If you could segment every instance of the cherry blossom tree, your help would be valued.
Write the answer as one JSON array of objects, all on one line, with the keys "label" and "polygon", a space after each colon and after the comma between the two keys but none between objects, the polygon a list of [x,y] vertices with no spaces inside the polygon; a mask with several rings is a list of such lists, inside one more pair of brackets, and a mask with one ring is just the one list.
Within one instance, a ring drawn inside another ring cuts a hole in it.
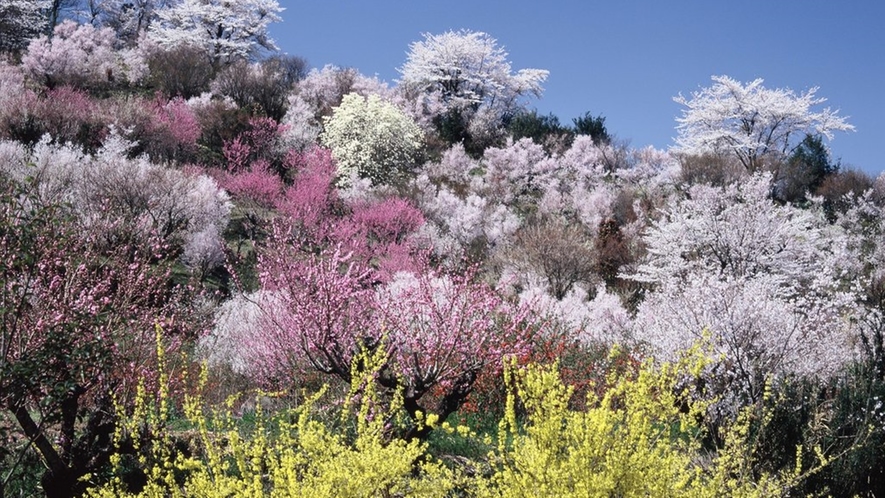
[{"label": "cherry blossom tree", "polygon": [[842,263],[846,242],[842,229],[828,224],[820,208],[804,210],[788,205],[779,205],[769,199],[770,174],[757,174],[738,184],[720,188],[702,185],[693,186],[686,197],[667,208],[662,219],[652,222],[643,239],[648,253],[629,278],[654,285],[640,306],[635,323],[635,335],[664,357],[670,357],[708,334],[734,381],[732,387],[749,401],[759,400],[770,377],[788,375],[829,376],[856,357],[857,330],[853,323],[860,315],[855,292],[848,284]]},{"label": "cherry blossom tree", "polygon": [[515,212],[507,206],[489,197],[485,197],[474,192],[464,193],[458,192],[447,185],[431,182],[429,178],[423,175],[413,184],[422,194],[419,204],[426,215],[439,230],[435,233],[428,233],[436,250],[443,256],[452,249],[459,251],[483,252],[489,247],[503,242],[519,228],[521,221]]},{"label": "cherry blossom tree", "polygon": [[438,95],[444,103],[446,116],[440,118],[458,121],[463,130],[477,136],[486,133],[497,134],[505,119],[522,106],[521,98],[531,95],[539,96],[549,71],[537,69],[524,69],[512,74],[506,51],[489,34],[464,30],[457,32],[451,31],[436,35],[425,33],[422,41],[412,43],[405,63],[399,70],[401,74],[401,85],[417,89],[421,93]]},{"label": "cherry blossom tree", "polygon": [[67,145],[54,145],[45,140],[40,142],[30,152],[19,144],[7,143],[4,148],[8,160],[0,165],[0,171],[20,182],[30,178],[38,187],[37,195],[42,202],[49,204],[65,203],[71,206],[74,218],[84,230],[91,231],[111,245],[123,240],[146,251],[157,237],[165,242],[172,254],[181,254],[184,263],[193,268],[213,267],[221,263],[222,232],[227,223],[231,207],[227,194],[211,179],[203,175],[188,175],[179,170],[155,164],[142,157],[131,159],[126,156],[133,144],[113,135],[94,156]]},{"label": "cherry blossom tree", "polygon": [[739,183],[720,188],[703,185],[691,186],[687,198],[678,201],[665,210],[663,218],[654,222],[644,237],[648,255],[633,277],[638,280],[653,283],[677,282],[696,271],[711,273],[726,278],[769,274],[796,294],[818,275],[828,274],[825,268],[834,266],[840,243],[839,233],[827,224],[819,210],[805,210],[790,206],[779,206],[770,199],[770,174],[757,174]]},{"label": "cherry blossom tree", "polygon": [[84,88],[101,88],[128,83],[137,83],[147,75],[147,64],[136,49],[117,50],[116,45],[117,40],[113,30],[109,28],[97,28],[87,24],[78,24],[70,20],[66,20],[54,28],[54,37],[43,36],[32,40],[22,58],[22,65],[28,75],[35,80],[51,88],[61,85],[69,85]]},{"label": "cherry blossom tree", "polygon": [[692,93],[691,98],[678,95],[674,101],[686,107],[678,119],[676,149],[681,152],[691,154],[715,153],[735,156],[749,172],[759,171],[767,159],[783,160],[809,134],[822,136],[832,140],[835,131],[850,131],[855,129],[838,112],[827,107],[817,112],[812,109],[827,100],[816,96],[817,86],[798,95],[789,89],[768,89],[762,86],[763,80],[757,79],[745,84],[723,75],[712,77],[713,85]]},{"label": "cherry blossom tree", "polygon": [[157,16],[157,12],[168,4],[168,0],[87,0],[79,16],[87,22],[97,26],[108,27],[114,30],[118,39],[130,44],[135,44],[142,33],[146,31]]},{"label": "cherry blossom tree", "polygon": [[284,10],[276,0],[250,0],[237,2],[214,0],[181,0],[157,12],[158,19],[152,24],[149,33],[150,39],[165,49],[183,45],[201,47],[216,67],[241,59],[251,59],[257,57],[261,50],[277,51],[276,43],[269,37],[268,24],[281,21],[279,14]]},{"label": "cherry blossom tree", "polygon": [[623,306],[619,297],[609,292],[603,284],[592,290],[594,297],[588,300],[588,291],[576,285],[561,298],[553,297],[544,286],[529,285],[517,295],[521,303],[546,320],[551,320],[551,326],[560,326],[563,330],[563,337],[571,342],[576,339],[586,345],[630,344],[631,338],[631,331],[633,327],[633,317]]},{"label": "cherry blossom tree", "polygon": [[860,319],[860,341],[865,360],[869,362],[880,379],[885,379],[885,245],[882,241],[885,236],[885,209],[883,205],[885,189],[885,176],[880,175],[876,180],[873,188],[868,190],[855,199],[845,195],[846,209],[837,215],[835,223],[844,229],[847,240],[844,257],[840,258],[840,262],[857,289],[864,307],[864,315]]}]

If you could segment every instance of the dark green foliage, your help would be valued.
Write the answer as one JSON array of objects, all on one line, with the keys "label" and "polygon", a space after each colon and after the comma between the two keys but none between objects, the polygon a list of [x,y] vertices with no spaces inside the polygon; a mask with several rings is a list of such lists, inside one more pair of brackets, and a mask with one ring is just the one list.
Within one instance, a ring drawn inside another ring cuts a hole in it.
[{"label": "dark green foliage", "polygon": [[507,130],[514,141],[524,138],[531,138],[535,143],[547,146],[561,140],[562,145],[567,146],[571,143],[574,133],[568,127],[561,124],[557,116],[551,113],[545,116],[539,115],[535,110],[520,112],[513,116],[507,125]]},{"label": "dark green foliage", "polygon": [[839,171],[840,166],[838,162],[832,163],[829,152],[823,143],[820,135],[807,135],[794,151],[790,159],[790,163],[796,165],[800,171],[807,175],[809,189],[813,191],[820,187],[826,177]]},{"label": "dark green foliage", "polygon": [[453,108],[448,112],[435,117],[434,121],[434,125],[441,140],[447,145],[462,143],[467,153],[473,157],[477,158],[482,156],[484,149],[483,145],[475,141],[469,132],[466,121],[459,109]]},{"label": "dark green foliage", "polygon": [[536,110],[519,112],[510,118],[507,123],[506,129],[514,141],[527,137],[532,139],[536,143],[548,146],[555,144],[568,148],[576,135],[590,135],[596,145],[610,144],[613,138],[605,127],[605,117],[601,116],[594,117],[589,111],[580,117],[573,119],[573,126],[568,126],[561,124],[559,118],[551,113],[547,115],[539,115]]},{"label": "dark green foliage", "polygon": [[840,164],[831,160],[829,152],[823,142],[821,136],[808,134],[794,150],[792,154],[786,162],[777,169],[775,197],[784,202],[796,203],[805,201],[807,196],[816,192],[822,185],[827,178],[839,172]]},{"label": "dark green foliage", "polygon": [[595,117],[588,111],[583,116],[573,119],[574,126],[574,130],[577,135],[589,135],[597,145],[610,143],[612,139],[605,125],[605,118],[601,115]]},{"label": "dark green foliage", "polygon": [[[806,418],[803,435],[806,443],[817,443],[830,454],[839,456],[818,474],[810,476],[806,483],[804,491],[808,493],[825,491],[836,497],[870,497],[885,496],[885,419],[885,382],[868,362],[862,362],[853,366],[840,378],[817,388],[819,411]],[[801,401],[793,399],[784,404],[783,411]],[[783,430],[790,430],[785,424]]]}]

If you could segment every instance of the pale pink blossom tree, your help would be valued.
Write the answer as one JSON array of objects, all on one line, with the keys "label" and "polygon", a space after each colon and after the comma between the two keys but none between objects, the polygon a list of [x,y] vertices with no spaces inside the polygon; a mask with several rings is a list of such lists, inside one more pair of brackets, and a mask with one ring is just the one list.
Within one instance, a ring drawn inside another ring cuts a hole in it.
[{"label": "pale pink blossom tree", "polygon": [[51,88],[61,85],[69,85],[84,88],[105,88],[130,83],[136,83],[146,75],[143,61],[131,50],[117,50],[116,45],[117,41],[114,31],[109,28],[96,28],[88,24],[78,24],[70,20],[66,20],[54,28],[54,34],[51,38],[44,35],[32,40],[22,58],[22,65],[28,75],[37,82]]},{"label": "pale pink blossom tree", "polygon": [[20,146],[7,148],[15,159],[0,165],[1,172],[19,181],[29,178],[35,183],[38,197],[44,203],[63,203],[70,206],[77,221],[84,230],[92,231],[109,242],[123,240],[142,248],[148,247],[157,236],[184,253],[184,263],[195,268],[212,267],[220,263],[221,234],[227,223],[231,207],[228,195],[218,187],[215,181],[203,175],[189,175],[180,170],[152,163],[144,157],[130,159],[127,155],[133,144],[113,134],[94,156],[72,146],[51,144],[48,140],[40,141],[31,152]]}]

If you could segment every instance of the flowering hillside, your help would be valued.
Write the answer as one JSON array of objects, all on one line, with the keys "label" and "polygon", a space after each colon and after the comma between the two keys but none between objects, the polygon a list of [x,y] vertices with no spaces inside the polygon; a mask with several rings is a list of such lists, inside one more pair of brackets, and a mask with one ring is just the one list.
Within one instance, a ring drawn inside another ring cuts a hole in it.
[{"label": "flowering hillside", "polygon": [[487,33],[464,30],[425,35],[410,46],[395,84],[332,65],[310,69],[301,58],[280,54],[267,29],[284,12],[276,0],[137,2],[89,1],[91,16],[61,15],[55,2],[4,2],[0,12],[0,320],[0,496],[401,496],[792,496],[796,495],[875,496],[885,494],[885,181],[842,167],[829,156],[826,143],[854,127],[812,90],[802,93],[714,75],[708,88],[673,99],[683,107],[673,148],[631,147],[589,112],[567,124],[531,109],[549,74],[545,69],[513,69],[503,46]]}]

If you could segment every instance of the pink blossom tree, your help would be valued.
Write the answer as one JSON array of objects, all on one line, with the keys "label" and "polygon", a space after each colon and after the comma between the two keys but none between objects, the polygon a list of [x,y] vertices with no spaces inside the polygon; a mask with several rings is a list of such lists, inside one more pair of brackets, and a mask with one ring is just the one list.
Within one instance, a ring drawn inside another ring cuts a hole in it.
[{"label": "pink blossom tree", "polygon": [[305,152],[294,153],[290,158],[295,174],[293,183],[287,190],[278,207],[280,211],[289,216],[294,224],[305,232],[305,237],[320,241],[325,235],[325,223],[333,219],[340,203],[338,192],[334,185],[334,179],[337,170],[329,150],[319,147],[315,147]]},{"label": "pink blossom tree", "polygon": [[149,104],[151,120],[148,128],[142,136],[146,152],[152,157],[158,160],[182,161],[193,157],[197,149],[197,143],[202,134],[199,119],[183,98],[174,98],[167,101],[159,97]]},{"label": "pink blossom tree", "polygon": [[244,342],[245,362],[254,375],[276,386],[290,381],[300,370],[315,369],[349,382],[354,359],[360,351],[384,348],[387,357],[386,366],[376,375],[376,381],[391,392],[401,390],[406,411],[415,423],[407,431],[407,437],[425,437],[431,429],[416,422],[424,415],[435,414],[442,420],[459,408],[469,394],[481,371],[501,369],[504,357],[525,354],[529,348],[529,327],[525,310],[505,302],[493,288],[476,280],[474,272],[448,276],[424,265],[418,273],[400,272],[388,283],[376,288],[374,271],[339,247],[308,255],[296,250],[283,232],[278,231],[272,243],[259,259],[264,297],[259,303],[262,310],[255,328],[239,339]]},{"label": "pink blossom tree", "polygon": [[163,251],[161,243],[146,251],[123,245],[110,248],[92,232],[80,230],[61,206],[43,204],[26,186],[4,177],[0,179],[0,359],[0,408],[16,421],[20,452],[36,450],[46,467],[41,479],[46,496],[55,497],[81,493],[88,484],[83,476],[102,470],[115,450],[111,442],[115,424],[114,396],[124,407],[131,403],[138,378],[152,378],[155,371],[155,323],[164,326],[169,338],[191,333],[198,322],[186,316],[187,306],[169,286],[168,266],[151,264]]}]

